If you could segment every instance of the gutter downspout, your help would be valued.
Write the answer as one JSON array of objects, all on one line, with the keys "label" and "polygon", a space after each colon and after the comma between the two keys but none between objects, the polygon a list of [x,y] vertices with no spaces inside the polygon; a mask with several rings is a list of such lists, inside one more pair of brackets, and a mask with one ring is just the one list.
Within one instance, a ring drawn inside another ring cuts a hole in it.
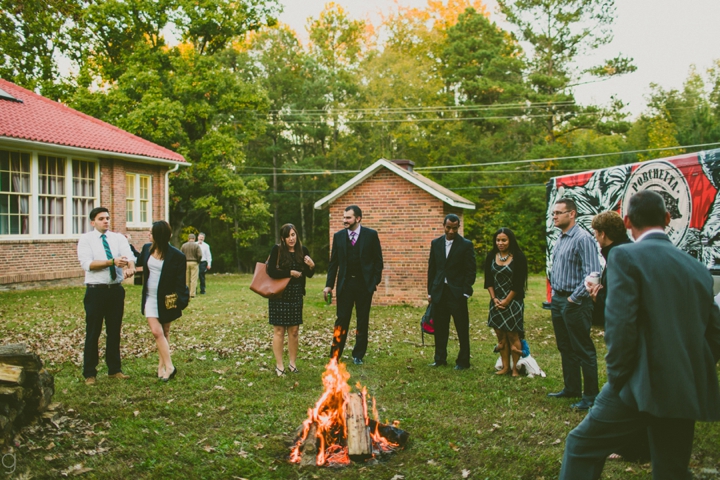
[{"label": "gutter downspout", "polygon": [[169,224],[169,173],[175,172],[179,170],[180,164],[176,163],[173,168],[167,170],[165,174],[165,219]]}]

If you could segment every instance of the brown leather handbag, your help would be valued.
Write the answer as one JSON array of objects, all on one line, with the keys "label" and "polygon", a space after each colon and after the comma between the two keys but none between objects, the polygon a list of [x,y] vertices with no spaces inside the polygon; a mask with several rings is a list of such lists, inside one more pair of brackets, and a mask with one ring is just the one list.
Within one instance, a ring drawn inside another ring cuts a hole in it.
[{"label": "brown leather handbag", "polygon": [[266,298],[273,299],[277,299],[282,297],[283,293],[289,282],[290,278],[275,279],[269,276],[267,272],[269,257],[265,263],[257,262],[250,288],[252,291]]}]

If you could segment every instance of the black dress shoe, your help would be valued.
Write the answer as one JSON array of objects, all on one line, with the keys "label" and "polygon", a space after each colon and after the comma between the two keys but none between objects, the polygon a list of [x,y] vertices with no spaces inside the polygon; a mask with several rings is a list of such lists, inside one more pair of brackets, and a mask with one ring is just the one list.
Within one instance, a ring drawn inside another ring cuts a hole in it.
[{"label": "black dress shoe", "polygon": [[355,365],[363,365],[363,360],[359,358],[353,357],[353,361]]},{"label": "black dress shoe", "polygon": [[434,362],[430,364],[427,366],[434,367],[438,367],[447,366],[447,363],[445,362]]},{"label": "black dress shoe", "polygon": [[575,394],[567,392],[563,389],[562,391],[547,394],[548,397],[557,398],[580,398],[582,394]]},{"label": "black dress shoe", "polygon": [[571,409],[581,411],[586,411],[590,409],[593,405],[594,402],[585,400],[586,399],[582,399],[580,402],[570,405]]},{"label": "black dress shoe", "polygon": [[468,365],[461,365],[457,364],[456,366],[455,364],[454,370],[465,370],[470,368],[470,366]]}]

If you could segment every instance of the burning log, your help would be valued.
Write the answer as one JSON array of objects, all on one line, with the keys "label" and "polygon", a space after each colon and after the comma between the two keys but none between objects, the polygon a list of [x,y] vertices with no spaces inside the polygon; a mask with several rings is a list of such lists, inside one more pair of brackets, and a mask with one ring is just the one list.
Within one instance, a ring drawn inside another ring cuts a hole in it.
[{"label": "burning log", "polygon": [[317,450],[317,427],[314,425],[312,425],[307,435],[307,437],[303,443],[301,449],[302,455],[301,466],[311,466],[316,464]]},{"label": "burning log", "polygon": [[346,414],[347,436],[348,454],[352,460],[363,460],[372,456],[372,444],[369,430],[366,420],[367,413],[364,395],[360,394],[349,395],[347,402],[347,410]]},{"label": "burning log", "polygon": [[[354,461],[362,461],[372,457],[377,453],[388,453],[404,447],[410,435],[395,426],[391,427],[369,419],[367,405],[367,393],[364,387],[360,393],[351,393],[347,382],[350,376],[343,363],[338,363],[334,357],[328,364],[323,375],[325,390],[314,407],[308,410],[308,416],[299,429],[290,456],[290,462],[299,463],[303,466],[311,465],[324,466],[342,466]],[[377,416],[373,399],[373,413]]]}]

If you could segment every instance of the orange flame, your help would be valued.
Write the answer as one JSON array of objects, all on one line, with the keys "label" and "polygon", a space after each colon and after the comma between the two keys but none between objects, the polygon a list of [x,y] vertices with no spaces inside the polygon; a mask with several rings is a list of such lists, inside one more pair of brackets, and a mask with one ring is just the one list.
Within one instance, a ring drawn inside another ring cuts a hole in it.
[{"label": "orange flame", "polygon": [[[327,464],[338,465],[346,465],[350,463],[350,458],[346,442],[348,434],[346,420],[347,403],[350,393],[350,387],[348,383],[350,376],[344,363],[338,362],[336,354],[327,365],[322,377],[324,387],[324,391],[313,408],[308,409],[308,416],[303,423],[302,431],[291,450],[290,463],[300,463],[302,458],[302,447],[308,437],[313,426],[315,426],[315,433],[318,449],[315,463],[319,466]],[[370,436],[373,442],[373,450],[384,452],[392,451],[400,446],[389,441],[378,432],[379,420]],[[369,425],[369,418],[367,408],[367,389],[358,383],[357,387],[361,392],[365,425]],[[373,416],[378,420],[377,408],[373,397]],[[335,330],[336,337],[343,330],[338,326]]]}]

